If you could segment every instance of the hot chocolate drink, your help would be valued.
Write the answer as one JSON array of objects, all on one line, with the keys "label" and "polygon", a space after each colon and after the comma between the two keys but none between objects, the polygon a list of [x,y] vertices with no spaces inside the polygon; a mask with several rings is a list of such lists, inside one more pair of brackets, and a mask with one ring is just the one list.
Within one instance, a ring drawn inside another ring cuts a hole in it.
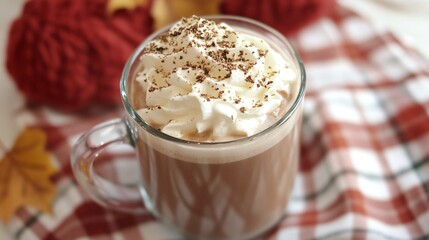
[{"label": "hot chocolate drink", "polygon": [[302,99],[297,100],[302,87],[300,71],[297,62],[283,50],[280,43],[272,41],[269,37],[242,26],[229,25],[195,17],[180,20],[168,31],[147,42],[142,52],[138,66],[134,70],[129,90],[131,101],[141,120],[147,123],[147,131],[138,131],[135,145],[139,155],[143,178],[143,187],[149,198],[154,212],[166,223],[176,227],[189,236],[212,239],[235,239],[253,237],[271,227],[283,216],[293,184],[299,157],[299,134]]}]

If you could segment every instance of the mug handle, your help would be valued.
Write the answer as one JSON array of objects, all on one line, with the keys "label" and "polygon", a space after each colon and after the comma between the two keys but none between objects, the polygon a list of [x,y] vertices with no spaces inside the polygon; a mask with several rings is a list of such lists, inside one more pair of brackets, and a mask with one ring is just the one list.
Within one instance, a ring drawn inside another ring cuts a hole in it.
[{"label": "mug handle", "polygon": [[137,184],[133,186],[124,185],[112,182],[96,174],[93,167],[94,162],[98,157],[101,152],[112,146],[116,145],[127,144],[133,146],[133,142],[130,137],[130,133],[126,119],[114,119],[100,124],[94,127],[80,137],[73,147],[71,155],[71,163],[74,175],[78,182],[94,201],[107,208],[130,213],[138,213],[147,212],[150,206],[145,189]]}]

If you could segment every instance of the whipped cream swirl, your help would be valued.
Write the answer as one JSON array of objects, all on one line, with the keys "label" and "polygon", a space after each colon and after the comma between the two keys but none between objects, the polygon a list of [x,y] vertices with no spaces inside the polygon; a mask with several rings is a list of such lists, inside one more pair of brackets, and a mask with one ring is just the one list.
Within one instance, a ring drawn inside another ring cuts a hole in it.
[{"label": "whipped cream swirl", "polygon": [[266,128],[284,112],[284,108],[290,100],[292,84],[297,81],[297,73],[291,62],[289,62],[262,39],[235,31],[224,23],[217,24],[211,21],[194,16],[190,18],[184,18],[173,26],[170,30],[148,43],[141,57],[142,69],[137,76],[137,80],[142,87],[145,107],[138,110],[138,114],[151,125],[172,136],[187,139],[203,139],[207,141],[213,141],[233,139],[252,135]]}]

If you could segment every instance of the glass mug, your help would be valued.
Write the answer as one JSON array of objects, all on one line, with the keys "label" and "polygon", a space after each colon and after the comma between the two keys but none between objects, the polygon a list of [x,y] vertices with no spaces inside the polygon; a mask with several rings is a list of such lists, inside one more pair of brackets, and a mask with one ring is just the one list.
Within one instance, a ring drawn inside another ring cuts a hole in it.
[{"label": "glass mug", "polygon": [[[139,57],[147,43],[162,33],[168,31],[169,27],[159,30],[147,38],[136,50],[125,65],[120,84],[120,92],[126,112],[124,119],[116,119],[99,125],[90,130],[79,139],[72,150],[72,167],[77,180],[95,201],[108,208],[137,213],[148,210],[165,224],[177,230],[187,238],[208,239],[244,239],[256,237],[273,227],[284,215],[295,177],[299,160],[299,137],[301,124],[302,108],[305,91],[305,72],[303,64],[298,54],[283,36],[273,29],[256,21],[240,17],[230,16],[214,16],[208,18],[217,22],[225,22],[238,31],[257,36],[269,42],[272,47],[284,56],[291,59],[298,73],[298,79],[289,108],[284,115],[268,128],[252,136],[225,142],[199,142],[184,140],[167,135],[147,123],[136,112],[131,103],[130,88],[140,66]],[[136,151],[140,167],[142,182],[126,189],[103,178],[96,174],[92,165],[104,149],[116,144],[130,144]]]}]

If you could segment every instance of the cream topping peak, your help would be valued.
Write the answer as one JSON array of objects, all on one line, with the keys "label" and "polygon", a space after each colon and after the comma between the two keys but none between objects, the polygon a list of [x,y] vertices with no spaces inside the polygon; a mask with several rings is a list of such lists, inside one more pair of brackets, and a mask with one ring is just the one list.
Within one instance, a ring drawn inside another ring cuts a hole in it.
[{"label": "cream topping peak", "polygon": [[291,63],[270,47],[268,43],[262,39],[234,31],[230,26],[218,23],[194,16],[190,18],[184,18],[173,26],[170,30],[147,44],[141,57],[143,68],[136,79],[141,85],[147,106],[137,111],[145,120],[165,133],[179,138],[211,136],[207,141],[227,140],[233,138],[249,136],[265,128],[268,120],[277,118],[281,108],[289,98],[291,85],[297,79],[297,74]]}]

